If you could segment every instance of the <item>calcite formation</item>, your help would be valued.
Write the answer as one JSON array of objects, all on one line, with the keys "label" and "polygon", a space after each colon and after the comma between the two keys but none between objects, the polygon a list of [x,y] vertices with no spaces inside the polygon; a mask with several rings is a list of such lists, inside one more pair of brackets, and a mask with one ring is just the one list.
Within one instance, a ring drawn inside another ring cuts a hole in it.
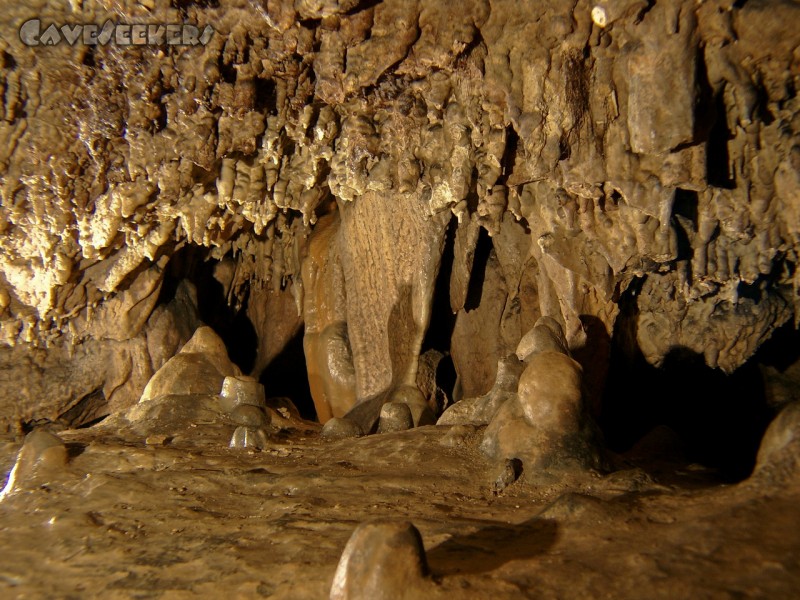
[{"label": "calcite formation", "polygon": [[[552,317],[564,330],[563,346],[580,357],[605,357],[624,302],[630,341],[656,366],[677,346],[703,355],[707,365],[733,372],[782,324],[800,321],[800,207],[799,7],[795,2],[659,0],[652,2],[466,0],[456,3],[407,0],[169,2],[165,0],[21,4],[3,0],[0,33],[0,320],[0,422],[9,427],[45,420],[82,424],[136,403],[150,378],[187,340],[198,325],[197,300],[186,281],[168,294],[165,280],[185,248],[196,247],[219,266],[213,273],[227,305],[248,315],[260,338],[254,378],[304,326],[308,378],[319,418],[341,417],[355,406],[415,385],[432,313],[445,248],[454,256],[447,291],[455,322],[448,346],[464,398],[487,394],[496,378],[497,361],[512,354],[540,316]],[[207,45],[24,44],[17,32],[32,17],[46,24],[104,22],[183,23],[215,30]],[[590,379],[602,387],[602,367]]]},{"label": "calcite formation", "polygon": [[64,442],[55,434],[44,429],[37,429],[26,436],[24,443],[18,454],[5,486],[0,493],[0,501],[4,500],[7,496],[21,490],[37,486],[58,477],[68,461],[68,453]]},{"label": "calcite formation", "polygon": [[800,98],[800,3],[795,0],[81,0],[0,2],[0,476],[0,597],[210,597],[339,599],[796,597],[800,584],[800,353]]},{"label": "calcite formation", "polygon": [[425,590],[425,578],[428,574],[428,565],[420,532],[409,522],[373,521],[361,524],[353,533],[345,548],[335,574],[330,593],[330,600],[348,600],[367,599],[381,600],[421,598],[432,590]]}]

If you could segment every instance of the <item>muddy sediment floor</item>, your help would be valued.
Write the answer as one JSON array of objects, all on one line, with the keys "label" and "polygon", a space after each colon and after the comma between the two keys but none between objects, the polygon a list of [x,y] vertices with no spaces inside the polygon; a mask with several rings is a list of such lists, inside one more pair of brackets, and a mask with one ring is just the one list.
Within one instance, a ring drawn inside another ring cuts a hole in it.
[{"label": "muddy sediment floor", "polygon": [[[635,465],[609,476],[590,475],[535,485],[528,474],[498,495],[493,490],[493,468],[479,452],[480,429],[425,427],[405,432],[332,442],[321,440],[314,426],[275,437],[264,451],[227,449],[225,428],[197,427],[197,437],[143,440],[102,425],[93,428],[59,432],[71,455],[68,467],[48,484],[8,495],[0,504],[0,596],[4,598],[161,598],[218,597],[327,598],[340,553],[356,525],[377,518],[409,520],[421,531],[435,583],[432,594],[453,598],[792,598],[800,587],[800,492],[767,494],[748,484],[720,484],[713,473],[697,466]],[[10,470],[20,442],[5,440],[0,455],[4,474]]]}]

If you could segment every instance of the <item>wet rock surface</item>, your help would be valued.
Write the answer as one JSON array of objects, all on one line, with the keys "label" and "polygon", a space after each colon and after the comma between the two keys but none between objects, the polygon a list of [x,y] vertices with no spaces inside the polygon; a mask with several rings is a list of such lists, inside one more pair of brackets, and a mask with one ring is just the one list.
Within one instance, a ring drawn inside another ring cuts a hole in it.
[{"label": "wet rock surface", "polygon": [[14,463],[13,467],[7,478],[5,486],[0,494],[0,499],[21,490],[46,483],[48,479],[57,478],[64,469],[68,460],[67,448],[59,436],[44,429],[37,429],[27,435]]},{"label": "wet rock surface", "polygon": [[335,574],[330,595],[330,600],[374,600],[410,599],[422,597],[425,593],[423,582],[429,572],[423,544],[419,531],[409,522],[388,522],[374,521],[359,525],[353,533],[344,550]]},{"label": "wet rock surface", "polygon": [[385,433],[410,430],[414,425],[413,418],[411,410],[407,404],[402,402],[390,402],[382,406],[378,424],[378,433]]},{"label": "wet rock surface", "polygon": [[157,371],[146,385],[139,402],[146,402],[167,395],[214,394],[219,394],[228,375],[241,375],[239,368],[229,360],[224,343],[210,327],[205,326],[197,329],[190,340],[185,344],[178,354],[171,358]]},{"label": "wet rock surface", "polygon": [[755,469],[752,478],[756,484],[762,484],[767,488],[776,487],[797,487],[800,483],[800,403],[793,402],[782,409],[772,422],[765,433],[758,452]]},{"label": "wet rock surface", "polygon": [[477,398],[465,398],[452,405],[442,414],[437,423],[441,425],[470,424],[475,425],[487,425],[505,402],[516,397],[519,378],[523,368],[522,363],[514,357],[508,357],[498,361],[496,379],[492,389],[486,394]]},{"label": "wet rock surface", "polygon": [[[232,594],[244,597],[270,596],[295,600],[328,598],[345,548],[360,523],[372,521],[410,521],[420,532],[430,575],[419,598],[497,598],[585,596],[640,598],[643,590],[655,597],[721,597],[736,595],[791,599],[800,583],[795,558],[800,550],[796,535],[799,499],[796,487],[774,487],[765,495],[747,484],[720,487],[712,472],[677,467],[655,483],[632,470],[607,479],[594,474],[532,486],[527,473],[496,496],[491,483],[496,467],[479,453],[480,436],[464,430],[459,447],[447,447],[441,440],[453,428],[431,427],[330,443],[299,431],[268,440],[263,449],[228,449],[229,437],[216,437],[214,426],[198,427],[193,436],[150,445],[140,435],[102,425],[58,434],[72,455],[58,478],[5,497],[0,504],[0,544],[4,549],[0,581],[2,596],[131,595],[167,596]],[[393,572],[419,571],[419,553],[410,551],[408,562],[392,560],[393,550],[384,553]],[[8,474],[21,442],[5,439],[0,447],[0,463]],[[380,548],[392,536],[380,534],[375,543]]]},{"label": "wet rock surface", "polygon": [[[507,400],[496,409],[486,430],[480,449],[496,461],[519,461],[532,473],[573,469],[602,469],[605,463],[599,438],[599,430],[589,414],[584,400],[582,367],[569,356],[561,326],[553,319],[543,316],[521,342],[516,356],[525,361],[524,369],[519,377],[516,393],[508,393]],[[513,385],[514,376],[504,375],[503,380],[507,380],[506,387]]]},{"label": "wet rock surface", "polygon": [[333,440],[360,437],[365,434],[364,430],[355,422],[351,420],[343,418],[338,418],[334,417],[327,422],[323,428],[321,434],[323,438]]}]

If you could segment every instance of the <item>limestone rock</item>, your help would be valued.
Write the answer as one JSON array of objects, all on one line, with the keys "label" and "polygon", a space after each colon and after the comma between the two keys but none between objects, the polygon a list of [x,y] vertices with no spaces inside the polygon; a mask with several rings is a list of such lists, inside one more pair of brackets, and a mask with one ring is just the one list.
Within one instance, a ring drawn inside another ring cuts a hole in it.
[{"label": "limestone rock", "polygon": [[203,326],[197,329],[192,337],[176,356],[170,359],[149,381],[142,394],[140,402],[146,402],[165,395],[214,394],[220,394],[225,376],[241,376],[239,368],[229,360],[224,344],[211,328]]},{"label": "limestone rock", "polygon": [[487,425],[504,403],[512,399],[516,398],[519,379],[523,366],[522,362],[512,355],[498,361],[496,381],[492,389],[486,394],[478,398],[469,398],[461,400],[447,409],[437,421],[437,425],[453,425],[460,424]]},{"label": "limestone rock", "polygon": [[382,406],[378,426],[378,433],[385,433],[405,431],[414,427],[412,412],[408,404],[401,402],[388,402]]},{"label": "limestone rock", "polygon": [[38,485],[58,475],[66,466],[68,458],[67,449],[63,441],[55,434],[43,429],[36,429],[27,435],[15,463],[5,487],[0,494],[0,500],[9,494],[19,489]]},{"label": "limestone rock", "polygon": [[477,306],[468,305],[471,310],[460,310],[457,315],[451,342],[451,350],[452,358],[458,378],[460,393],[455,399],[480,397],[491,390],[497,376],[496,370],[498,361],[508,353],[504,348],[497,325],[501,320],[508,296],[500,265],[494,252],[490,252],[483,268],[483,286]]},{"label": "limestone rock", "polygon": [[425,398],[416,386],[401,386],[391,391],[388,397],[390,403],[401,403],[406,404],[409,408],[412,416],[413,426],[416,427],[435,424],[436,420],[434,414]]},{"label": "limestone rock", "polygon": [[315,406],[320,421],[324,422],[332,416],[342,416],[355,405],[354,370],[346,325],[343,321],[329,325],[319,333],[305,333],[304,346],[312,395],[315,399]]},{"label": "limestone rock", "polygon": [[461,448],[467,445],[471,439],[477,435],[478,429],[475,425],[460,424],[447,427],[447,431],[440,437],[440,444],[449,448]]},{"label": "limestone rock", "polygon": [[581,385],[582,369],[578,363],[565,355],[553,352],[543,352],[530,358],[528,365],[520,377],[518,396],[524,417],[529,425],[568,435],[573,433],[579,425],[583,410]]},{"label": "limestone rock", "polygon": [[382,406],[388,401],[389,392],[385,392],[358,403],[343,417],[357,424],[358,428],[362,431],[364,435],[372,433],[376,428]]},{"label": "limestone rock", "polygon": [[[672,351],[677,347],[692,351],[703,356],[707,365],[719,368],[729,374],[742,365],[769,336],[772,331],[786,323],[792,316],[792,309],[780,293],[765,293],[761,299],[731,297],[725,300],[703,297],[681,307],[674,307],[669,299],[670,282],[675,280],[677,273],[648,278],[643,285],[636,331],[638,345],[648,362],[656,366],[661,366]],[[721,340],[725,340],[723,352],[717,347]]]},{"label": "limestone rock", "polygon": [[303,325],[302,314],[298,309],[297,304],[298,297],[294,286],[276,290],[270,285],[256,285],[251,288],[246,308],[248,320],[252,323],[258,342],[257,356],[252,370],[252,374],[260,374],[301,330]]},{"label": "limestone rock", "polygon": [[[602,356],[584,324],[595,321],[612,337],[620,304],[630,304],[636,321],[636,342],[650,362],[658,366],[677,344],[702,354],[707,364],[731,373],[784,323],[800,321],[800,275],[795,267],[800,241],[800,190],[796,82],[797,2],[609,1],[528,3],[499,0],[462,3],[336,0],[261,3],[221,0],[191,5],[192,23],[216,31],[209,44],[117,54],[114,45],[56,44],[43,52],[12,32],[3,36],[0,72],[6,90],[0,103],[0,390],[2,426],[67,415],[78,423],[129,407],[185,336],[156,332],[177,325],[159,306],[167,273],[193,248],[199,261],[220,261],[214,292],[234,311],[244,307],[259,338],[259,370],[306,324],[308,376],[321,420],[341,415],[401,385],[414,385],[449,229],[453,234],[449,300],[457,315],[450,346],[464,399],[490,392],[498,359],[513,351],[536,317],[549,314],[564,324],[564,337],[576,356]],[[47,14],[50,22],[99,22],[131,13],[165,24],[185,20],[182,2],[60,3]],[[26,5],[5,0],[2,11],[10,25],[30,18]],[[158,393],[219,392],[174,386]]]},{"label": "limestone rock", "polygon": [[202,326],[197,329],[187,343],[181,349],[180,354],[203,354],[211,364],[221,373],[228,373],[233,372],[234,375],[240,375],[239,369],[235,364],[230,361],[225,344],[212,328],[207,326]]},{"label": "limestone rock", "polygon": [[428,569],[425,552],[420,533],[410,522],[397,523],[376,521],[363,523],[356,528],[346,545],[335,574],[330,593],[330,600],[399,600],[423,597]]},{"label": "limestone rock", "polygon": [[178,433],[188,431],[199,424],[220,423],[224,420],[223,413],[219,405],[219,397],[215,394],[168,394],[158,396],[149,401],[139,403],[123,414],[124,420],[134,431],[145,437],[152,435],[162,435],[173,436]]},{"label": "limestone rock", "polygon": [[544,316],[540,318],[535,325],[520,341],[516,350],[516,354],[520,361],[525,361],[531,356],[538,353],[547,351],[552,352],[558,352],[569,356],[569,349],[560,324],[551,317]]},{"label": "limestone rock", "polygon": [[757,456],[755,469],[751,478],[754,482],[764,484],[770,487],[793,488],[800,485],[800,402],[793,402],[781,410],[769,426],[763,437]]},{"label": "limestone rock", "polygon": [[487,428],[481,446],[482,451],[496,460],[521,459],[528,472],[568,469],[597,469],[603,467],[603,459],[598,444],[596,427],[584,408],[581,390],[581,367],[565,354],[554,352],[541,352],[531,356],[521,377],[516,398],[502,405]]},{"label": "limestone rock", "polygon": [[230,419],[238,425],[254,428],[264,427],[269,424],[263,408],[247,404],[241,404],[233,409],[230,414]]},{"label": "limestone rock", "polygon": [[167,304],[158,305],[150,316],[144,330],[147,343],[147,348],[153,372],[157,371],[186,344],[196,330],[203,325],[199,318],[197,307],[198,303],[196,287],[189,281],[183,279],[177,284],[174,296]]},{"label": "limestone rock", "polygon": [[263,429],[258,427],[244,426],[240,426],[236,428],[229,444],[229,448],[248,449],[262,449],[266,448],[268,443],[267,436]]},{"label": "limestone rock", "polygon": [[220,405],[222,409],[228,412],[232,412],[236,407],[244,405],[259,407],[265,407],[266,405],[264,386],[258,382],[255,378],[247,376],[226,376],[223,381],[222,388],[220,392]]},{"label": "limestone rock", "polygon": [[[439,267],[449,215],[445,211],[432,213],[428,202],[418,193],[403,193],[381,180],[381,174],[392,179],[395,160],[388,158],[380,166],[376,165],[366,177],[374,181],[356,201],[340,200],[341,224],[341,256],[347,307],[347,329],[353,357],[356,397],[359,403],[399,385],[415,385],[419,354],[430,319],[435,280]],[[343,141],[342,158],[362,152],[360,138],[378,136],[359,130],[353,132],[353,142]],[[333,190],[341,176],[335,164],[331,179]],[[412,140],[398,140],[406,148]],[[347,174],[348,185],[352,185],[352,177]],[[375,253],[372,248],[383,248]]]},{"label": "limestone rock", "polygon": [[355,371],[347,324],[347,312],[344,277],[342,269],[340,220],[338,211],[320,218],[309,240],[306,255],[302,261],[303,301],[303,313],[305,324],[305,334],[303,340],[310,390],[320,422],[325,423],[330,417],[342,417],[356,404]]},{"label": "limestone rock", "polygon": [[328,420],[323,427],[321,435],[324,439],[331,440],[336,440],[359,437],[364,435],[364,430],[355,422],[346,418],[339,418],[335,417]]},{"label": "limestone rock", "polygon": [[438,382],[439,372],[446,357],[444,353],[434,349],[430,349],[425,352],[419,357],[416,383],[417,387],[422,393],[434,415],[441,415],[450,400],[448,396],[448,391],[441,388]]}]

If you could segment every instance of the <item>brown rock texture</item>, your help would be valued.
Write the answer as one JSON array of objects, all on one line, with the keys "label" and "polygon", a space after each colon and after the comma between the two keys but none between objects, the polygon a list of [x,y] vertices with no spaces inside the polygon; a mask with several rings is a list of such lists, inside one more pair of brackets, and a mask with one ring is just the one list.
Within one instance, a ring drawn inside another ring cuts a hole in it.
[{"label": "brown rock texture", "polygon": [[352,600],[363,599],[386,600],[406,598],[410,599],[423,597],[424,577],[429,573],[421,534],[411,523],[374,521],[361,524],[353,533],[344,550],[331,586],[330,600]]},{"label": "brown rock texture", "polygon": [[[658,365],[675,345],[701,353],[708,365],[732,372],[780,325],[800,318],[800,192],[799,8],[797,2],[592,2],[476,0],[455,3],[408,0],[170,2],[165,0],[23,4],[0,0],[0,386],[0,422],[6,426],[44,419],[81,423],[133,404],[152,374],[177,351],[198,324],[194,316],[161,295],[169,260],[186,247],[201,247],[207,259],[229,265],[216,274],[232,307],[246,310],[261,338],[256,370],[270,362],[304,322],[306,334],[323,335],[329,325],[338,327],[332,341],[306,345],[312,392],[323,419],[399,386],[414,385],[449,222],[455,222],[454,261],[449,288],[451,307],[458,312],[452,355],[467,398],[487,393],[493,384],[497,360],[511,353],[541,314],[556,318],[575,357],[595,355],[593,348],[613,334],[621,297],[636,299],[635,340],[648,362]],[[188,23],[215,29],[208,45],[23,45],[18,31],[32,17],[49,23],[105,22]],[[488,232],[489,258],[479,265],[480,228]],[[314,247],[327,218],[336,232]],[[351,369],[331,374],[330,359]],[[479,338],[483,347],[482,358],[469,355]],[[602,385],[602,368],[591,380]]]}]

